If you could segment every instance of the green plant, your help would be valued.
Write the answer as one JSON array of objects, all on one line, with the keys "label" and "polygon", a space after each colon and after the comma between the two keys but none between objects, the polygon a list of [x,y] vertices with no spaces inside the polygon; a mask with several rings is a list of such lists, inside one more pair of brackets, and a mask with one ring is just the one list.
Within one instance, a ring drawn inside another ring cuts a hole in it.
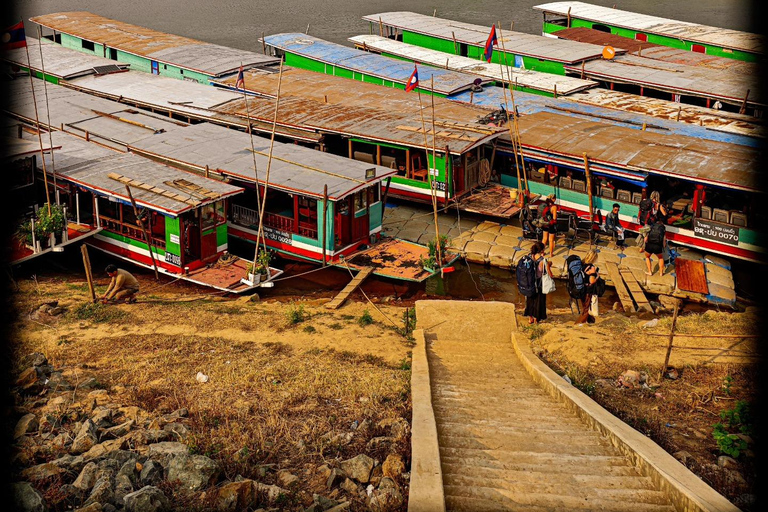
[{"label": "green plant", "polygon": [[289,324],[294,325],[300,323],[306,319],[306,315],[302,304],[298,304],[291,302],[288,307],[286,314],[287,319]]},{"label": "green plant", "polygon": [[722,388],[723,392],[727,395],[731,395],[731,387],[733,379],[730,375],[726,375],[724,379],[723,380]]},{"label": "green plant", "polygon": [[743,451],[747,449],[747,443],[742,439],[728,432],[722,423],[717,423],[713,425],[713,436],[721,453],[728,455],[734,458],[738,458]]},{"label": "green plant", "polygon": [[728,455],[734,458],[738,458],[743,451],[747,449],[747,442],[736,434],[730,431],[737,428],[741,434],[747,435],[751,435],[753,428],[752,428],[750,408],[746,401],[741,400],[737,401],[733,409],[727,409],[720,412],[720,417],[722,421],[713,425],[713,436],[721,453]]},{"label": "green plant", "polygon": [[365,309],[363,313],[359,319],[358,320],[359,325],[362,326],[366,326],[372,324],[374,320],[367,309]]},{"label": "green plant", "polygon": [[[38,209],[35,220],[34,227],[34,234],[37,240],[43,240],[49,237],[50,233],[60,234],[66,226],[66,220],[63,207],[56,205],[51,205],[49,214],[47,205]],[[20,242],[28,245],[32,245],[32,221],[28,220],[19,226],[14,236]]]},{"label": "green plant", "polygon": [[271,253],[267,250],[263,250],[258,253],[256,259],[256,264],[254,268],[256,272],[264,276],[267,276],[269,271],[269,266],[271,259]]},{"label": "green plant", "polygon": [[303,328],[303,331],[308,333],[312,333],[316,332],[316,328],[310,325],[308,325]]},{"label": "green plant", "polygon": [[125,312],[119,309],[98,303],[85,302],[74,308],[72,313],[77,320],[89,320],[98,323],[120,320],[128,316]]},{"label": "green plant", "polygon": [[413,340],[413,332],[416,327],[416,316],[415,307],[413,308],[407,308],[403,313],[403,328],[397,328],[396,331],[401,335],[405,336],[409,340]]},{"label": "green plant", "polygon": [[[447,246],[450,242],[450,240],[446,235],[441,235],[438,242],[438,238],[433,239],[428,242],[428,258],[420,257],[420,264],[426,269],[431,269],[436,270],[440,268],[445,261]],[[437,258],[438,244],[439,242],[439,250],[442,261],[438,263]]]},{"label": "green plant", "polygon": [[342,329],[342,325],[340,323],[336,322],[329,325],[329,328],[333,330],[337,330]]}]

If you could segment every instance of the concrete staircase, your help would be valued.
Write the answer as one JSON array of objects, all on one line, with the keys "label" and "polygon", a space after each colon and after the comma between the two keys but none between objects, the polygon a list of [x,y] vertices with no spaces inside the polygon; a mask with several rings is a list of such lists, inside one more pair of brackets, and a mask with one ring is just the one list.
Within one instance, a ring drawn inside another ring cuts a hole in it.
[{"label": "concrete staircase", "polygon": [[529,511],[600,510],[604,511],[671,512],[675,510],[670,498],[613,446],[608,438],[590,427],[578,416],[546,392],[530,376],[519,359],[510,341],[510,334],[515,324],[511,306],[500,303],[479,314],[477,303],[436,301],[419,301],[417,307],[418,327],[424,329],[434,414],[436,422],[446,510],[487,512],[520,510]]}]

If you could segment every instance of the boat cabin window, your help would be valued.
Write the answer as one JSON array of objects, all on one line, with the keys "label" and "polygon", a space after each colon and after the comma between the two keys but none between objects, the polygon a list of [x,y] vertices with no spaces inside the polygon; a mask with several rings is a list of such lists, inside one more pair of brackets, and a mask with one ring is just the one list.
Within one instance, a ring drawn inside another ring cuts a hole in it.
[{"label": "boat cabin window", "polygon": [[607,33],[611,33],[611,28],[603,24],[592,24],[592,29],[603,32]]},{"label": "boat cabin window", "polygon": [[427,182],[428,178],[428,164],[427,155],[424,150],[417,150],[415,149],[410,151],[410,169],[409,174],[407,177],[415,180]]},{"label": "boat cabin window", "polygon": [[367,193],[364,189],[363,191],[359,191],[354,194],[354,208],[355,212],[365,209],[367,206]]},{"label": "boat cabin window", "polygon": [[380,201],[380,185],[378,182],[376,185],[372,186],[367,189],[368,199],[368,204],[371,205],[375,203]]},{"label": "boat cabin window", "polygon": [[95,51],[95,45],[93,42],[85,40],[81,40],[81,43],[82,49],[90,51]]},{"label": "boat cabin window", "polygon": [[223,200],[210,204],[206,205],[201,208],[202,226],[204,230],[224,223],[226,220],[224,202]]},{"label": "boat cabin window", "polygon": [[567,17],[557,13],[543,12],[544,19],[544,23],[556,25],[566,27],[567,25]]},{"label": "boat cabin window", "polygon": [[400,176],[406,176],[406,171],[407,153],[405,149],[400,149],[385,147],[381,147],[381,160],[380,165],[393,169],[397,169]]},{"label": "boat cabin window", "polygon": [[[102,227],[109,231],[145,243],[144,232],[138,224],[132,205],[128,205],[112,201],[105,197],[97,197],[99,216],[99,220]],[[139,214],[145,226],[153,227],[153,222],[162,222],[162,228],[158,227],[150,230],[154,245],[165,247],[165,225],[164,218],[159,214],[148,209],[139,207]],[[153,219],[153,217],[160,217],[160,220]]]}]

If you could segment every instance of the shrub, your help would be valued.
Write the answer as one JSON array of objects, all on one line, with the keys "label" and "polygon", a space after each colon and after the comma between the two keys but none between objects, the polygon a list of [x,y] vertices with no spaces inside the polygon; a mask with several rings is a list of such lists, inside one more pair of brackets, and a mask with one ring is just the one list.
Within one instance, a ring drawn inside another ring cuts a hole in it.
[{"label": "shrub", "polygon": [[298,305],[293,302],[291,302],[287,309],[286,314],[287,320],[289,324],[294,325],[302,322],[306,319],[306,315],[302,304],[298,304]]},{"label": "shrub", "polygon": [[358,320],[359,325],[361,326],[365,326],[369,325],[373,323],[373,319],[368,310],[366,309]]}]

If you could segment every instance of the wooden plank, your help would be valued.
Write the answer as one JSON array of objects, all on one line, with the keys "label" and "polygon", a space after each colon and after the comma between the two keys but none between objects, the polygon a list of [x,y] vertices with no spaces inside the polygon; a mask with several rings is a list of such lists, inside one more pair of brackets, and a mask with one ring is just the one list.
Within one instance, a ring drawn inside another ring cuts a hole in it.
[{"label": "wooden plank", "polygon": [[647,300],[642,289],[632,273],[629,269],[620,269],[620,273],[634,301],[637,305],[638,311],[642,310],[653,313],[655,312]]},{"label": "wooden plank", "polygon": [[626,313],[636,312],[636,307],[632,299],[616,263],[610,262],[606,262],[605,265],[608,271],[608,273],[613,283],[621,303]]},{"label": "wooden plank", "polygon": [[691,260],[680,258],[675,259],[675,270],[677,281],[677,287],[682,290],[705,294],[709,294],[708,286],[706,278],[706,268],[703,262],[695,260]]},{"label": "wooden plank", "polygon": [[336,297],[326,304],[326,308],[331,309],[338,309],[344,302],[352,292],[356,290],[371,273],[373,271],[373,267],[363,267]]}]

